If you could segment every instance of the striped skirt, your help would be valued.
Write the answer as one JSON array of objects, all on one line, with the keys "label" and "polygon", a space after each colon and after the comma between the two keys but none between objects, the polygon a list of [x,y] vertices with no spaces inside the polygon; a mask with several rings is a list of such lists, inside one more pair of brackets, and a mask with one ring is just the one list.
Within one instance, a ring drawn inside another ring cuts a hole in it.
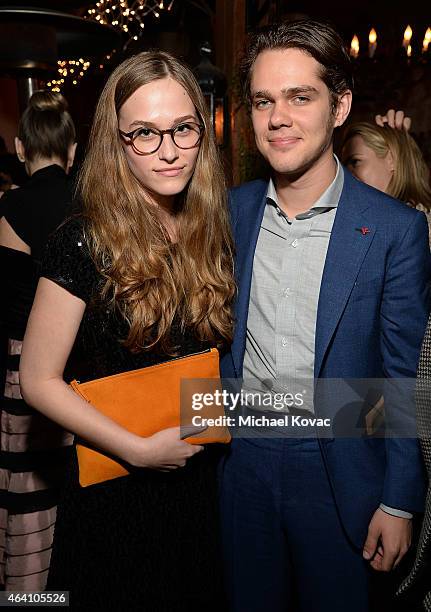
[{"label": "striped skirt", "polygon": [[44,591],[48,573],[56,514],[56,507],[66,466],[69,459],[73,436],[27,405],[22,398],[19,385],[19,360],[22,342],[11,338],[8,342],[8,356],[5,387],[0,409],[1,423],[0,480],[0,590]]}]

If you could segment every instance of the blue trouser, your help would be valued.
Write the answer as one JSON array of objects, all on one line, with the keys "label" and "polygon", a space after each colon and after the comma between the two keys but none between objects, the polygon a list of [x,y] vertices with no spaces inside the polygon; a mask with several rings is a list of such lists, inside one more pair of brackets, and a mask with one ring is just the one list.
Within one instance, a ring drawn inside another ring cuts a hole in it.
[{"label": "blue trouser", "polygon": [[296,602],[295,609],[304,612],[368,612],[368,587],[370,568],[362,557],[362,552],[351,545],[341,525],[317,439],[312,438],[304,439],[281,438],[275,439],[235,439],[221,471],[221,505],[224,558],[228,595],[232,612],[285,612],[293,609],[288,603]]}]

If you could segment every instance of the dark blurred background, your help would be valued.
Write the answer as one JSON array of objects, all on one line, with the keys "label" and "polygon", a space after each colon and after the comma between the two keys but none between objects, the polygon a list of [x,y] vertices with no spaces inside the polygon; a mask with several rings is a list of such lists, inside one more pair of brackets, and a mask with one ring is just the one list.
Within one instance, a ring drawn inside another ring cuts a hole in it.
[{"label": "dark blurred background", "polygon": [[[427,28],[431,26],[431,14],[428,7],[417,0],[397,4],[389,1],[350,3],[334,0],[324,3],[313,0],[160,0],[135,2],[123,0],[124,7],[130,11],[126,19],[127,33],[120,24],[108,25],[120,1],[105,0],[104,8],[111,8],[110,13],[101,11],[101,4],[73,0],[58,2],[46,0],[27,0],[23,3],[0,0],[0,134],[8,151],[13,153],[13,140],[25,96],[23,81],[31,75],[36,86],[57,86],[52,82],[63,77],[57,71],[57,60],[82,60],[91,63],[74,85],[71,73],[59,86],[69,103],[78,128],[80,149],[78,158],[83,156],[88,132],[98,95],[113,67],[130,54],[155,47],[171,51],[195,67],[202,61],[201,46],[205,47],[203,63],[198,71],[200,77],[206,84],[208,101],[213,107],[218,139],[223,152],[230,182],[236,183],[253,178],[264,171],[259,158],[255,153],[247,113],[241,101],[237,73],[237,65],[249,30],[275,21],[309,16],[330,21],[337,27],[349,50],[354,34],[358,37],[360,47],[358,57],[353,59],[356,79],[355,98],[351,119],[369,119],[391,107],[404,109],[413,119],[413,133],[420,145],[427,161],[431,166],[431,49],[424,52],[424,38]],[[49,53],[45,52],[45,64],[41,60],[41,43],[50,36],[56,36]],[[372,27],[377,33],[376,47],[371,59],[368,38]],[[408,58],[406,41],[403,46],[404,33],[408,24],[412,30]],[[142,13],[143,28],[134,20],[133,11]],[[97,14],[108,23],[102,26],[96,21]],[[88,15],[89,8],[96,10],[94,14]]]}]

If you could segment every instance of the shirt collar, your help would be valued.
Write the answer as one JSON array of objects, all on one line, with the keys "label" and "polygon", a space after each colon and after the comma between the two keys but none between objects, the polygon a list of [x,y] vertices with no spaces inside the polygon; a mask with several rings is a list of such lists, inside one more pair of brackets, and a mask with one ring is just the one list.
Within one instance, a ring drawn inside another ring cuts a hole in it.
[{"label": "shirt collar", "polygon": [[[337,208],[340,199],[344,184],[344,171],[336,155],[333,155],[337,165],[336,175],[333,181],[311,208]],[[278,198],[272,177],[269,182],[267,193],[267,203],[277,207],[278,209]]]},{"label": "shirt collar", "polygon": [[52,177],[57,176],[57,177],[62,176],[66,177],[67,175],[65,171],[62,167],[57,164],[51,164],[40,169],[36,171],[31,175],[30,179],[36,178],[52,176]]}]

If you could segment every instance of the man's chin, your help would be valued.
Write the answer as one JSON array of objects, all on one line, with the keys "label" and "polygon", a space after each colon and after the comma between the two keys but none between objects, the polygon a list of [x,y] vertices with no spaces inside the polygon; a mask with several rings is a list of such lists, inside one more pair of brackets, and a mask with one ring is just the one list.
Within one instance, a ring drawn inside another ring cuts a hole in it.
[{"label": "man's chin", "polygon": [[287,177],[292,180],[299,178],[309,169],[310,165],[306,163],[300,163],[296,162],[291,164],[283,163],[276,164],[276,163],[271,164],[272,169],[276,174],[283,175]]},{"label": "man's chin", "polygon": [[316,152],[316,155],[305,158],[298,158],[290,160],[284,159],[267,159],[274,173],[282,175],[292,182],[300,178],[312,168],[316,165],[324,153],[325,149],[324,150]]},{"label": "man's chin", "polygon": [[273,170],[278,173],[296,174],[299,171],[304,167],[308,165],[307,163],[309,160],[302,155],[301,156],[299,151],[295,153],[292,151],[283,153],[276,153],[276,154],[269,152],[269,155],[265,156],[269,164]]},{"label": "man's chin", "polygon": [[301,165],[297,164],[271,164],[272,169],[277,173],[284,174],[296,174],[301,171],[304,167],[305,166]]}]

